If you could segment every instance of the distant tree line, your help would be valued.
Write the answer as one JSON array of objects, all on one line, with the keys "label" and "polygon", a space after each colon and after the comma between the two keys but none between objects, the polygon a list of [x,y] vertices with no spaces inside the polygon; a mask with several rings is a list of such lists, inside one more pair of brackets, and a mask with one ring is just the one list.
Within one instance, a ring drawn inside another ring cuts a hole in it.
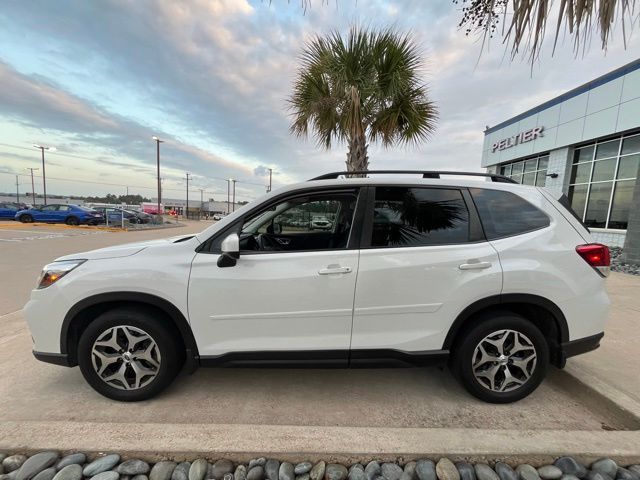
[{"label": "distant tree line", "polygon": [[89,202],[98,203],[108,203],[112,204],[123,203],[130,205],[136,204],[140,204],[143,202],[148,202],[152,201],[148,198],[138,195],[120,195],[108,194],[102,197],[97,196],[93,196],[85,197],[85,201]]}]

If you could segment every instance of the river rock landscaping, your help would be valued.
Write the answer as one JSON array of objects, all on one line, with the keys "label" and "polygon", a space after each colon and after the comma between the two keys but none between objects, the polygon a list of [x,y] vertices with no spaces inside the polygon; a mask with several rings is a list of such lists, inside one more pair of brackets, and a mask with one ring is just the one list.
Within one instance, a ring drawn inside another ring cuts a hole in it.
[{"label": "river rock landscaping", "polygon": [[635,275],[640,275],[640,265],[626,263],[622,261],[622,255],[623,251],[622,248],[616,247],[610,247],[611,263],[611,270],[613,271],[625,273]]},{"label": "river rock landscaping", "polygon": [[220,459],[212,462],[204,458],[195,459],[191,462],[160,461],[156,463],[149,463],[140,459],[121,459],[120,455],[114,453],[92,458],[83,453],[75,453],[63,456],[54,451],[45,451],[30,455],[0,453],[0,480],[640,480],[640,464],[622,466],[607,457],[586,465],[571,457],[560,457],[552,464],[535,466],[524,464],[513,467],[500,461],[492,465],[485,463],[452,462],[449,458],[442,458],[436,461],[424,459],[400,465],[396,463],[375,461],[345,465],[321,461],[314,464],[306,461],[295,464],[274,459],[256,458],[245,464],[235,463],[227,459]]}]

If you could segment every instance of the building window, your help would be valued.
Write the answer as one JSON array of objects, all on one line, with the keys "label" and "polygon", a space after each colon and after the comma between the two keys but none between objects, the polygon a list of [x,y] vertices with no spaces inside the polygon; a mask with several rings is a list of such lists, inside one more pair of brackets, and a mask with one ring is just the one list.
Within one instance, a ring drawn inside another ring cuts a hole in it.
[{"label": "building window", "polygon": [[597,142],[575,149],[574,154],[568,195],[573,209],[587,227],[617,229],[626,229],[636,179],[640,162],[640,134],[619,137],[611,140]]},{"label": "building window", "polygon": [[505,164],[500,167],[500,174],[508,177],[522,184],[541,186],[545,186],[546,177],[549,158],[549,154],[547,153],[535,157]]}]

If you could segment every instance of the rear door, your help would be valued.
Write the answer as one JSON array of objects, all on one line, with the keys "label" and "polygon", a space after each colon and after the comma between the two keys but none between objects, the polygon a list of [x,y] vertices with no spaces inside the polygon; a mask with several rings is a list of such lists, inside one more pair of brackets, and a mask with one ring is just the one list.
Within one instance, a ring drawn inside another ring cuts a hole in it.
[{"label": "rear door", "polygon": [[445,337],[454,320],[467,306],[477,300],[501,293],[502,272],[496,251],[484,238],[477,214],[467,190],[453,187],[391,186],[375,188],[374,198],[369,199],[368,219],[363,229],[363,246],[361,250],[354,306],[354,317],[351,347],[353,358],[380,350],[393,350],[420,352],[442,349]]}]

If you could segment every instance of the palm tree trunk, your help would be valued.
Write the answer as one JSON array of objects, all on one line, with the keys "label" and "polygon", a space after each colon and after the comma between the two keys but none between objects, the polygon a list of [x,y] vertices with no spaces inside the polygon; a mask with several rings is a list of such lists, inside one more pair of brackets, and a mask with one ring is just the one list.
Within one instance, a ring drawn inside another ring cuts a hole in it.
[{"label": "palm tree trunk", "polygon": [[346,163],[347,171],[364,171],[368,170],[369,162],[367,152],[368,146],[364,135],[357,135],[349,139],[349,149],[347,153],[347,159]]}]

